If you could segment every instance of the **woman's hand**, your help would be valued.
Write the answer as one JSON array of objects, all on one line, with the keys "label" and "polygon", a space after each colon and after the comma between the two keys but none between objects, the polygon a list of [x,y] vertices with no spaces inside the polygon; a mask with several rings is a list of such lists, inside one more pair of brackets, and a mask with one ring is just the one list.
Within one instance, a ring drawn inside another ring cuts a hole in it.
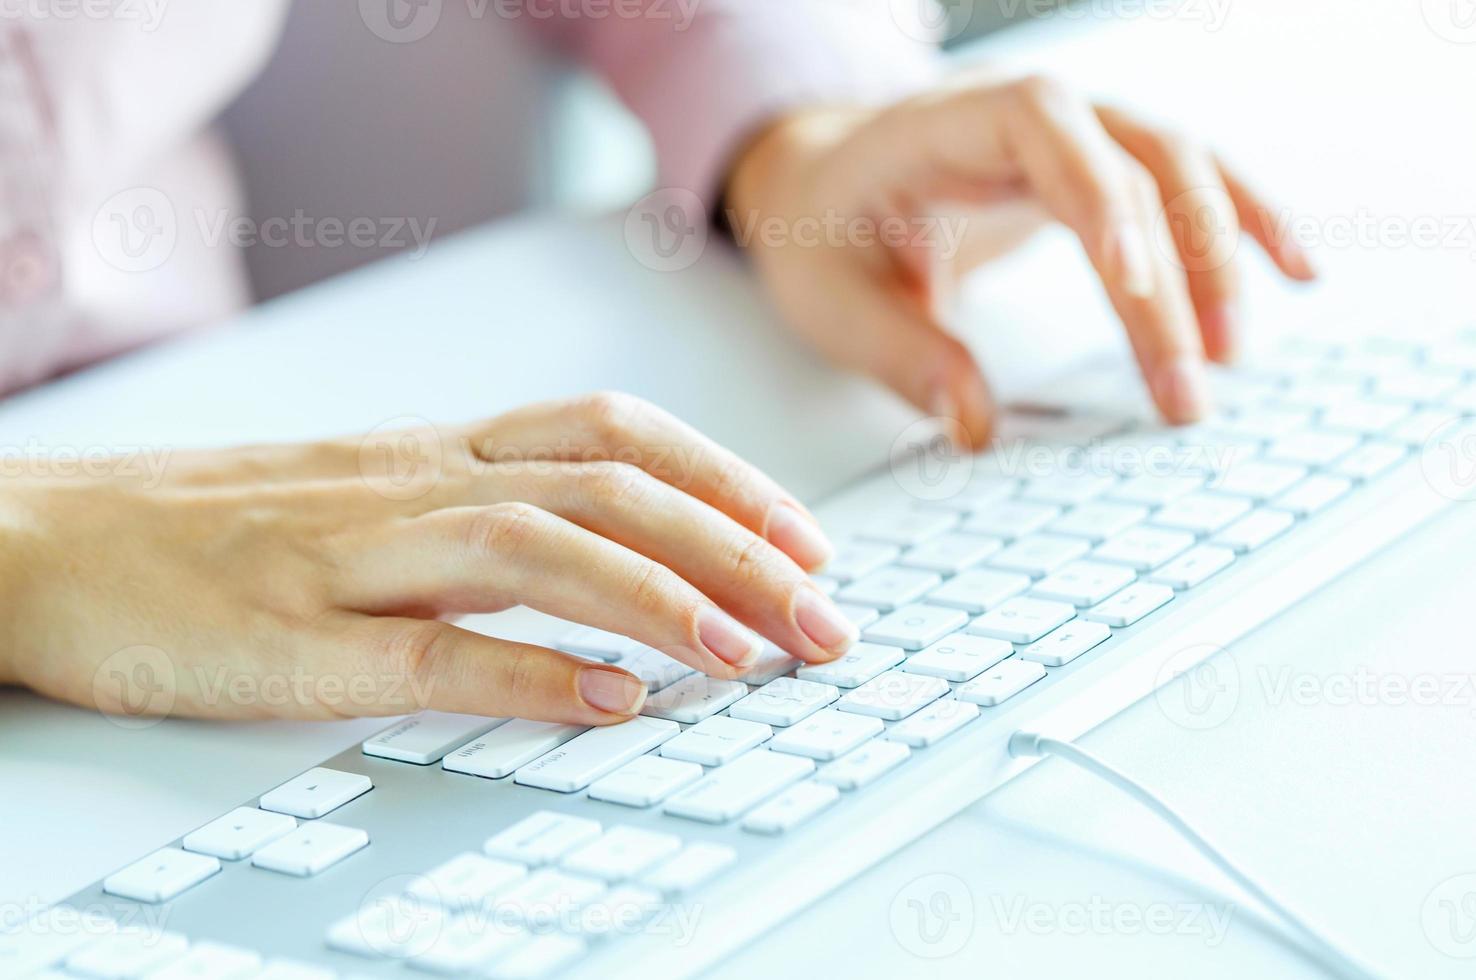
[{"label": "woman's hand", "polygon": [[1204,359],[1229,360],[1236,346],[1236,272],[1231,260],[1242,228],[1258,241],[1287,276],[1306,280],[1314,273],[1294,242],[1276,239],[1270,208],[1203,146],[1107,107],[1094,106],[1049,80],[1034,77],[1010,82],[967,82],[877,111],[831,110],[794,114],[769,127],[741,155],[729,181],[726,218],[740,244],[746,245],[781,311],[816,347],[840,363],[871,373],[926,412],[957,418],[976,445],[988,436],[992,408],[988,390],[967,348],[940,327],[935,313],[940,265],[964,266],[1018,243],[1045,216],[1061,221],[1077,234],[1125,326],[1155,403],[1170,422],[1191,422],[1207,409]]},{"label": "woman's hand", "polygon": [[807,662],[834,659],[855,640],[856,630],[804,574],[828,558],[829,545],[808,511],[766,476],[663,412],[633,397],[604,394],[523,409],[470,427],[379,434],[360,440],[175,456],[157,485],[134,476],[30,478],[7,485],[0,497],[0,549],[4,554],[7,629],[0,655],[0,678],[112,713],[140,708],[114,702],[118,685],[96,682],[104,674],[171,686],[172,714],[219,717],[384,715],[422,708],[590,724],[618,722],[640,711],[645,685],[626,671],[531,645],[489,638],[443,622],[454,614],[493,611],[519,604],[632,637],[712,676],[737,677],[761,650],[760,634]]}]

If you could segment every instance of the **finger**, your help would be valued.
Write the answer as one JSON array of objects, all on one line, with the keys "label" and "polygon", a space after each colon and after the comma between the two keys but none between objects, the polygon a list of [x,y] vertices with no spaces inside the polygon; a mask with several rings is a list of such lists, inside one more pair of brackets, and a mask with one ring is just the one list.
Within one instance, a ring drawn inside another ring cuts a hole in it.
[{"label": "finger", "polygon": [[606,725],[627,720],[641,711],[647,687],[633,674],[608,665],[594,663],[537,646],[489,637],[434,620],[357,616],[342,630],[333,632],[332,641],[339,650],[349,650],[360,676],[394,679],[401,690],[387,712],[378,701],[349,701],[357,714],[404,713],[404,695],[413,700],[415,707],[451,712],[586,725]]},{"label": "finger", "polygon": [[473,429],[472,449],[481,459],[495,462],[515,456],[581,461],[605,459],[629,463],[719,509],[781,549],[803,568],[816,569],[832,556],[832,546],[809,511],[761,471],[661,409],[635,397],[617,393],[599,393],[570,401],[535,405],[501,416]]},{"label": "finger", "polygon": [[1221,165],[1220,174],[1237,212],[1239,222],[1266,252],[1276,266],[1286,275],[1299,281],[1310,281],[1316,278],[1317,274],[1306,251],[1287,234],[1274,209],[1258,194],[1254,192],[1231,170]]}]

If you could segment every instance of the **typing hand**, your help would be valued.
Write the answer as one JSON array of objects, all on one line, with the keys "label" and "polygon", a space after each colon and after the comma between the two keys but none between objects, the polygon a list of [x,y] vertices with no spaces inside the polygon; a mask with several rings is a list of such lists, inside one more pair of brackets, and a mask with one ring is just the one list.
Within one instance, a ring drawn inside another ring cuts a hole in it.
[{"label": "typing hand", "polygon": [[627,672],[539,647],[481,636],[443,621],[454,614],[495,611],[519,604],[632,637],[710,675],[734,678],[758,651],[761,634],[804,661],[830,661],[851,644],[857,631],[803,573],[828,558],[829,544],[805,508],[760,472],[657,408],[629,396],[599,395],[529,407],[471,426],[374,434],[368,439],[175,455],[151,478],[123,460],[91,461],[90,476],[44,474],[10,482],[0,497],[0,537],[7,611],[0,679],[111,713],[233,717],[383,715],[428,708],[598,725],[623,720],[641,709],[645,687]]},{"label": "typing hand", "polygon": [[1052,216],[1075,231],[1126,328],[1154,401],[1168,421],[1191,422],[1208,406],[1203,359],[1229,360],[1236,344],[1236,271],[1231,259],[1243,227],[1286,275],[1304,281],[1314,274],[1296,243],[1276,236],[1277,220],[1267,205],[1203,146],[1107,107],[1095,106],[1047,79],[963,83],[876,111],[821,110],[790,115],[770,127],[741,154],[728,186],[726,218],[786,317],[810,342],[837,362],[871,373],[925,411],[958,419],[976,445],[987,436],[992,410],[988,390],[967,348],[940,327],[934,313],[941,262],[958,268],[1001,253]]}]

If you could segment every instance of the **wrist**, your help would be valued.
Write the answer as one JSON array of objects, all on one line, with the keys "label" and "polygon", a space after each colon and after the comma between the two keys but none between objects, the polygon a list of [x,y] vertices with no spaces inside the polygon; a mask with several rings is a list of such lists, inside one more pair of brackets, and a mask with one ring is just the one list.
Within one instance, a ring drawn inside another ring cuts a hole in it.
[{"label": "wrist", "polygon": [[731,226],[742,227],[745,216],[761,216],[775,211],[774,202],[786,200],[804,184],[816,161],[845,138],[868,113],[864,110],[838,107],[795,111],[771,120],[746,142],[735,157],[725,185],[721,219]]}]

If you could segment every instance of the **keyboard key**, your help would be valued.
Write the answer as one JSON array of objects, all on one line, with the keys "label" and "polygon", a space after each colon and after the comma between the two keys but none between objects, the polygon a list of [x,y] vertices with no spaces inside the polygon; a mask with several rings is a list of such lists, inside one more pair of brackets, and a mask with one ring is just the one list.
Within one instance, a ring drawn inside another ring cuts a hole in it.
[{"label": "keyboard key", "polygon": [[578,921],[571,927],[585,938],[599,937],[630,932],[640,928],[660,913],[665,905],[661,894],[643,886],[627,884],[614,887],[580,909]]},{"label": "keyboard key", "polygon": [[697,783],[667,800],[663,808],[668,814],[711,823],[719,823],[736,817],[813,772],[815,763],[807,757],[756,749],[714,770]]},{"label": "keyboard key", "polygon": [[504,891],[494,899],[493,920],[501,926],[508,921],[526,924],[537,931],[547,930],[570,912],[591,902],[605,892],[606,886],[602,879],[546,868],[535,872],[519,883]]},{"label": "keyboard key", "polygon": [[682,843],[677,836],[631,827],[617,826],[566,855],[561,863],[565,870],[611,882],[617,882],[631,878],[652,867],[658,862],[680,850]]},{"label": "keyboard key", "polygon": [[839,601],[870,607],[884,612],[914,601],[941,583],[941,577],[935,573],[892,566],[888,566],[865,576],[842,588],[837,594]]},{"label": "keyboard key", "polygon": [[1088,561],[1077,561],[1069,564],[1036,583],[1030,592],[1035,597],[1069,603],[1078,606],[1093,605],[1137,579],[1136,574],[1125,566]]},{"label": "keyboard key", "polygon": [[955,693],[957,699],[984,706],[996,705],[1017,694],[1046,676],[1046,669],[1036,662],[1010,658],[997,665],[984,675],[958,688]]},{"label": "keyboard key", "polygon": [[1295,520],[1291,513],[1268,509],[1258,509],[1220,532],[1212,539],[1212,543],[1243,553],[1256,549],[1290,528]]},{"label": "keyboard key", "polygon": [[1222,528],[1248,511],[1253,504],[1243,498],[1204,492],[1195,492],[1176,499],[1152,515],[1151,523],[1156,526],[1188,531],[1200,535],[1206,535]]},{"label": "keyboard key", "polygon": [[1205,476],[1197,473],[1162,475],[1145,473],[1126,480],[1109,491],[1108,496],[1115,501],[1152,507],[1159,507],[1183,495],[1198,489],[1205,483]]},{"label": "keyboard key", "polygon": [[116,923],[97,914],[85,914],[66,905],[48,909],[21,921],[22,925],[8,931],[0,929],[0,976],[10,980],[17,978],[45,977],[49,980],[52,974],[40,972],[62,961],[72,952],[118,930]]},{"label": "keyboard key", "polygon": [[598,836],[603,828],[597,821],[544,810],[536,812],[487,840],[482,848],[488,856],[526,865],[537,866],[555,861],[568,851]]},{"label": "keyboard key", "polygon": [[778,678],[733,705],[729,710],[730,717],[782,727],[792,725],[838,698],[840,692],[831,684],[797,678]]},{"label": "keyboard key", "polygon": [[1143,526],[1130,529],[1100,545],[1093,553],[1093,558],[1100,561],[1113,562],[1126,565],[1140,572],[1146,572],[1158,567],[1194,545],[1196,536],[1187,532]]},{"label": "keyboard key", "polygon": [[[1423,409],[1415,412],[1381,435],[1382,437],[1414,447],[1422,447],[1432,434],[1438,429],[1459,417],[1459,412],[1448,409]],[[1469,407],[1456,405],[1452,405],[1452,409],[1461,409],[1476,415],[1476,398]],[[1469,385],[1469,389],[1476,395],[1476,385]]]},{"label": "keyboard key", "polygon": [[1353,483],[1345,478],[1315,474],[1308,477],[1273,499],[1269,505],[1275,509],[1288,511],[1302,517],[1317,513],[1348,492],[1352,487]]},{"label": "keyboard key", "polygon": [[654,805],[681,788],[699,779],[703,774],[702,767],[695,763],[644,754],[596,781],[589,788],[589,798],[635,807],[646,807]]},{"label": "keyboard key", "polygon": [[147,903],[165,902],[219,872],[222,866],[216,857],[166,847],[103,879],[103,889],[107,893]]},{"label": "keyboard key", "polygon": [[773,736],[769,725],[758,722],[723,716],[717,716],[703,721],[664,743],[660,750],[663,757],[695,763],[705,766],[723,765],[744,753],[762,744]]},{"label": "keyboard key", "polygon": [[293,817],[252,807],[240,807],[187,835],[182,842],[186,850],[229,860],[237,860],[247,857],[262,846],[292,831],[298,824]]},{"label": "keyboard key", "polygon": [[842,696],[836,706],[841,711],[870,716],[889,721],[896,721],[906,717],[947,693],[949,689],[945,680],[920,674],[894,670],[884,673]]},{"label": "keyboard key", "polygon": [[757,660],[738,678],[747,684],[760,687],[779,677],[792,673],[802,662],[771,642],[766,641]]},{"label": "keyboard key", "polygon": [[419,765],[428,765],[438,761],[449,752],[504,723],[509,719],[430,711],[426,711],[406,719],[364,742],[361,749],[366,755]]},{"label": "keyboard key", "polygon": [[968,680],[1013,653],[1013,647],[1006,641],[987,637],[960,633],[934,643],[905,661],[900,669],[912,673],[958,682]]},{"label": "keyboard key", "polygon": [[1364,435],[1378,435],[1390,429],[1410,414],[1412,410],[1408,404],[1390,401],[1358,400],[1329,407],[1322,415],[1319,424],[1322,428]]},{"label": "keyboard key", "polygon": [[1268,459],[1316,467],[1326,465],[1358,445],[1360,436],[1351,434],[1308,429],[1288,434],[1273,442],[1266,450],[1265,454]]},{"label": "keyboard key", "polygon": [[1373,478],[1396,464],[1405,456],[1407,451],[1404,446],[1392,443],[1375,441],[1366,443],[1337,460],[1331,467],[1331,471],[1339,475],[1358,481]]},{"label": "keyboard key", "polygon": [[445,756],[442,763],[444,769],[485,778],[502,778],[587,731],[588,727],[515,719]]},{"label": "keyboard key", "polygon": [[332,949],[368,958],[404,961],[429,950],[445,927],[448,917],[440,909],[425,905],[402,895],[385,896],[363,904],[354,912],[330,924],[325,939],[326,945]]},{"label": "keyboard key", "polygon": [[1146,507],[1129,504],[1102,502],[1092,502],[1074,508],[1048,525],[1046,529],[1052,533],[1080,537],[1094,544],[1098,543],[1146,519],[1149,513]]},{"label": "keyboard key", "polygon": [[748,688],[742,681],[718,679],[697,672],[649,696],[641,711],[642,715],[688,724],[694,724],[714,714],[748,694]]},{"label": "keyboard key", "polygon": [[622,635],[588,626],[580,625],[563,635],[555,644],[556,649],[575,655],[612,663],[641,646],[635,640]]},{"label": "keyboard key", "polygon": [[911,749],[902,742],[876,739],[821,768],[816,777],[817,781],[833,785],[842,790],[856,790],[864,787],[907,760],[911,755]]},{"label": "keyboard key", "polygon": [[162,967],[148,972],[144,980],[243,980],[257,976],[262,964],[261,956],[253,951],[210,941],[203,941],[191,945],[185,954]]},{"label": "keyboard key", "polygon": [[1100,622],[1077,620],[1055,630],[1021,650],[1020,655],[1022,659],[1053,667],[1063,666],[1106,640],[1111,634],[1109,627]]},{"label": "keyboard key", "polygon": [[1128,627],[1173,599],[1174,593],[1171,587],[1147,582],[1140,582],[1126,588],[1101,603],[1082,612],[1081,616],[1088,621],[1102,623],[1112,627]]},{"label": "keyboard key", "polygon": [[842,615],[859,629],[863,629],[881,617],[876,608],[851,603],[837,602],[834,606]]},{"label": "keyboard key", "polygon": [[742,822],[741,827],[749,832],[772,835],[785,832],[815,816],[836,802],[840,795],[838,789],[831,785],[809,781],[791,787],[749,813]]},{"label": "keyboard key", "polygon": [[121,928],[84,945],[66,958],[65,967],[70,974],[102,980],[125,980],[139,977],[184,955],[188,948],[188,940],[178,933],[139,926]]},{"label": "keyboard key", "polygon": [[548,933],[535,936],[509,955],[496,961],[487,975],[495,980],[537,980],[559,972],[582,957],[588,949],[582,939],[555,933]]},{"label": "keyboard key", "polygon": [[253,866],[301,877],[308,877],[319,873],[368,845],[370,837],[364,830],[323,822],[302,825],[292,832],[258,850],[251,858]]},{"label": "keyboard key", "polygon": [[702,842],[695,842],[684,847],[680,851],[643,875],[640,883],[663,894],[678,894],[695,889],[735,862],[738,852],[724,845]]},{"label": "keyboard key", "polygon": [[963,526],[964,532],[986,535],[1007,542],[1040,529],[1060,515],[1061,509],[1052,505],[1016,500],[1008,500],[993,504],[970,515]]},{"label": "keyboard key", "polygon": [[655,649],[641,646],[638,650],[623,657],[616,665],[641,679],[646,684],[650,695],[659,692],[696,672],[694,668],[682,663]]},{"label": "keyboard key", "polygon": [[[841,657],[828,663],[806,665],[797,670],[796,675],[799,680],[846,688],[854,688],[903,661],[904,653],[900,647],[867,642],[854,644],[849,651]],[[768,721],[762,717],[751,719]],[[762,692],[756,692],[751,698]],[[787,724],[773,722],[769,724]]]},{"label": "keyboard key", "polygon": [[1221,474],[1209,484],[1210,488],[1221,493],[1249,498],[1258,502],[1268,500],[1293,486],[1308,474],[1305,467],[1282,463],[1249,460],[1241,462]]},{"label": "keyboard key", "polygon": [[260,808],[305,819],[316,819],[329,813],[370,790],[373,786],[372,780],[364,775],[317,767],[302,774],[263,795],[259,802]]},{"label": "keyboard key", "polygon": [[1034,641],[1075,616],[1075,608],[1069,604],[1039,599],[1021,597],[1014,599],[972,621],[967,628],[968,632],[1017,643],[1028,643]]},{"label": "keyboard key", "polygon": [[840,587],[840,581],[829,576],[817,574],[812,574],[810,577],[811,582],[826,596],[834,596]]},{"label": "keyboard key", "polygon": [[963,627],[968,622],[968,615],[959,609],[923,604],[910,604],[890,613],[864,631],[863,638],[870,643],[888,645],[908,650],[917,650]]},{"label": "keyboard key", "polygon": [[773,753],[786,753],[823,761],[833,759],[881,733],[885,726],[875,717],[844,713],[828,708],[817,712],[798,724],[776,734],[767,747]]},{"label": "keyboard key", "polygon": [[1118,482],[1116,477],[1097,474],[1062,474],[1035,478],[1026,481],[1019,494],[1022,499],[1064,506],[1083,504],[1103,494]]},{"label": "keyboard key", "polygon": [[978,716],[979,710],[976,705],[953,698],[946,698],[937,701],[888,729],[882,737],[888,740],[901,742],[915,748],[922,748],[936,743],[964,726]]},{"label": "keyboard key", "polygon": [[899,547],[871,542],[854,541],[841,545],[823,568],[825,574],[843,584],[865,576],[893,562],[902,553]]},{"label": "keyboard key", "polygon": [[1193,548],[1145,576],[1146,580],[1180,590],[1194,587],[1231,564],[1235,558],[1235,552],[1231,549],[1210,545],[1201,545]]},{"label": "keyboard key", "polygon": [[958,522],[958,516],[948,511],[932,509],[916,509],[885,516],[874,521],[861,531],[858,537],[867,540],[904,547],[917,545],[952,529]]},{"label": "keyboard key", "polygon": [[991,475],[982,475],[974,478],[970,483],[951,496],[934,500],[921,501],[920,506],[941,508],[965,513],[977,510],[999,501],[1013,496],[1019,484],[1017,480]]},{"label": "keyboard key", "polygon": [[945,574],[952,575],[978,564],[1000,549],[1004,545],[999,539],[979,535],[949,534],[931,540],[908,550],[897,562],[902,566]]},{"label": "keyboard key", "polygon": [[528,870],[524,864],[466,852],[446,861],[415,879],[406,889],[407,894],[421,901],[452,913],[472,912],[486,907],[494,895],[527,876]]},{"label": "keyboard key", "polygon": [[252,975],[251,980],[337,980],[337,974],[330,970],[291,960],[276,959],[268,961],[262,972]]},{"label": "keyboard key", "polygon": [[440,974],[467,974],[523,945],[530,940],[528,932],[519,926],[507,923],[488,923],[484,914],[454,917],[442,922],[436,933],[416,945],[424,948],[407,958],[409,963],[422,970]]},{"label": "keyboard key", "polygon": [[680,730],[676,723],[656,718],[638,717],[619,724],[590,730],[516,771],[512,777],[515,783],[566,793],[584,789],[592,782],[676,735]]},{"label": "keyboard key", "polygon": [[1047,534],[1034,534],[1019,539],[990,558],[989,563],[992,567],[1023,573],[1038,578],[1083,555],[1091,548],[1089,542],[1080,538]]},{"label": "keyboard key", "polygon": [[975,615],[988,611],[1030,588],[1031,580],[1028,575],[987,569],[975,569],[961,573],[927,595],[926,599],[929,604],[956,608]]},{"label": "keyboard key", "polygon": [[1234,413],[1205,423],[1205,428],[1213,432],[1262,440],[1275,439],[1311,423],[1313,412],[1303,409],[1260,407]]}]

